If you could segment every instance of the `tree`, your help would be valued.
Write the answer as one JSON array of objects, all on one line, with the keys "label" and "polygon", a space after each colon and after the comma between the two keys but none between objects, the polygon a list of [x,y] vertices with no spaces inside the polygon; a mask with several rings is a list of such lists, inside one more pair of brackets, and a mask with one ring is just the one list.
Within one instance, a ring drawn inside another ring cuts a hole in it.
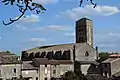
[{"label": "tree", "polygon": [[73,71],[69,71],[65,72],[62,76],[63,80],[74,80],[78,77],[77,76]]},{"label": "tree", "polygon": [[77,73],[72,71],[68,71],[66,72],[62,75],[62,79],[65,80],[87,80],[84,75],[80,72],[78,71]]},{"label": "tree", "polygon": [[40,4],[36,3],[35,3],[31,0],[2,0],[2,2],[6,5],[10,5],[8,4],[13,5],[14,5],[18,7],[19,8],[19,12],[22,14],[20,15],[14,19],[10,19],[12,18],[8,19],[11,20],[7,23],[6,24],[3,20],[3,24],[5,25],[9,25],[16,21],[17,21],[21,18],[23,17],[26,12],[26,11],[31,10],[29,11],[34,11],[32,10],[36,11],[37,15],[38,14],[42,12],[47,10]]},{"label": "tree", "polygon": [[[44,6],[38,3],[36,3],[32,0],[2,0],[2,2],[4,5],[8,5],[17,6],[19,10],[19,11],[21,14],[19,16],[14,19],[9,18],[9,22],[6,23],[3,21],[4,26],[5,25],[9,25],[17,21],[25,15],[26,11],[36,11],[37,15],[38,14],[42,13],[47,10],[43,7]],[[95,8],[97,5],[97,3],[94,3],[93,0],[88,0],[86,1],[90,1],[91,4],[95,6],[92,7]],[[78,6],[80,6],[84,3],[82,2],[86,0],[80,0],[80,5]]]},{"label": "tree", "polygon": [[107,52],[102,52],[100,53],[99,54],[99,58],[100,56],[99,62],[101,62],[107,59],[108,59],[108,58],[110,54]]}]

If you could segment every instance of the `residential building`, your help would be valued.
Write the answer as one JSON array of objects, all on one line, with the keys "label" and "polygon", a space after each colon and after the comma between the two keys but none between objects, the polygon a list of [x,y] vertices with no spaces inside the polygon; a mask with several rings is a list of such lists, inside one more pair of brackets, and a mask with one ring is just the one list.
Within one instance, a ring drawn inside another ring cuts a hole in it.
[{"label": "residential building", "polygon": [[21,69],[22,73],[22,77],[26,80],[40,80],[39,77],[39,68],[35,67],[32,65],[32,61],[23,61],[22,66],[22,71]]},{"label": "residential building", "polygon": [[[101,74],[106,77],[109,78],[107,77],[114,76],[118,76],[118,74],[120,71],[120,66],[119,68],[120,64],[120,58],[108,58],[108,59],[102,62],[101,65]],[[119,74],[119,76],[120,76],[120,75]]]},{"label": "residential building", "polygon": [[0,80],[16,80],[18,77],[19,79],[19,77],[21,74],[21,64],[22,64],[20,60],[18,60],[18,57],[16,55],[5,52],[0,52]]},{"label": "residential building", "polygon": [[26,80],[50,80],[53,76],[54,78],[58,78],[62,77],[59,75],[64,75],[62,74],[68,70],[72,70],[73,69],[73,65],[72,61],[68,60],[64,61],[66,60],[49,60],[45,58],[34,58],[33,61],[23,61],[22,74],[23,78]]}]

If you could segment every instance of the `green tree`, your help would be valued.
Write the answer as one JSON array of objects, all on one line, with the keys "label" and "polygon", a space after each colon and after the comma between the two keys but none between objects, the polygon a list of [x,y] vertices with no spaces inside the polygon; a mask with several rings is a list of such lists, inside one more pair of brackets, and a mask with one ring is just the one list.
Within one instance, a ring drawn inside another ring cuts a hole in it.
[{"label": "green tree", "polygon": [[[2,0],[2,2],[4,5],[8,5],[17,6],[19,10],[20,14],[19,16],[13,19],[9,18],[9,22],[6,23],[3,21],[4,26],[5,25],[9,25],[17,21],[24,16],[27,11],[36,11],[37,15],[38,14],[42,13],[47,10],[42,6],[44,5],[37,3],[34,2],[34,0]],[[97,4],[98,3],[94,3],[93,0],[80,0],[80,5],[78,6],[81,6],[82,5],[84,1],[90,1],[90,2],[93,6],[93,8],[95,8]]]},{"label": "green tree", "polygon": [[100,52],[99,54],[100,60],[99,58],[99,62],[101,62],[107,59],[108,59],[108,58],[110,54],[107,52]]},{"label": "green tree", "polygon": [[74,80],[78,77],[77,76],[73,71],[68,71],[66,72],[62,75],[62,78],[65,80]]},{"label": "green tree", "polygon": [[76,72],[78,73],[72,71],[69,71],[65,72],[62,76],[63,80],[86,80],[85,76],[80,72]]}]

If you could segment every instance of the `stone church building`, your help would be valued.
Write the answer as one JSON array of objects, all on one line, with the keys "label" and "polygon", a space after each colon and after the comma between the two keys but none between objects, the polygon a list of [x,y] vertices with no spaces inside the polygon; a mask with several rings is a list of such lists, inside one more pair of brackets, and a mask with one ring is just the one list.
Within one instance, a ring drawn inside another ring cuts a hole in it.
[{"label": "stone church building", "polygon": [[[50,80],[50,78],[55,77],[59,77],[68,70],[74,70],[74,61],[78,61],[80,65],[79,67],[83,74],[93,73],[97,73],[96,71],[98,63],[96,62],[98,55],[97,51],[94,47],[93,49],[93,25],[92,20],[85,18],[83,18],[76,21],[75,30],[76,28],[76,41],[75,43],[65,44],[49,45],[43,46],[39,46],[22,52],[21,57],[21,58],[23,62],[22,69],[23,77],[27,79],[38,80]],[[26,74],[28,75],[25,75]]]}]

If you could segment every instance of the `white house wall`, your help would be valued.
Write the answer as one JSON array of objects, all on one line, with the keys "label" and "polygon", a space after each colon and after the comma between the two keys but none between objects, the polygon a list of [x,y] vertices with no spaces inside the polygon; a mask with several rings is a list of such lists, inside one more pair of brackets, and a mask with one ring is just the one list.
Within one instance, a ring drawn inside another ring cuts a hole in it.
[{"label": "white house wall", "polygon": [[[0,69],[1,67],[1,73],[3,80],[10,79],[12,79],[14,77],[20,78],[19,77],[21,74],[21,64],[3,64],[5,65],[1,65]],[[14,67],[16,70],[16,75],[14,72]]]},{"label": "white house wall", "polygon": [[39,80],[39,72],[36,70],[22,70],[22,75],[25,79],[26,78],[32,77],[32,80],[36,80],[36,78],[37,76]]},{"label": "white house wall", "polygon": [[84,65],[81,65],[81,68],[82,74],[86,75],[88,70],[90,66],[91,65],[86,65],[88,64]]},{"label": "white house wall", "polygon": [[112,62],[111,63],[111,75],[113,75],[117,73],[118,72],[120,72],[120,59],[117,59]]}]

